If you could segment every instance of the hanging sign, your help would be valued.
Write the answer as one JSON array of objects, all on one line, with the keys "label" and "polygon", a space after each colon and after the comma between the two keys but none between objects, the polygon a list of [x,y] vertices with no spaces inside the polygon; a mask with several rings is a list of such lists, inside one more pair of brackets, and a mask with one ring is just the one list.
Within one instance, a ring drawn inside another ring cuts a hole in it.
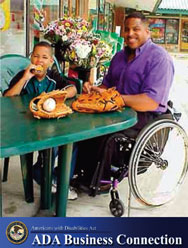
[{"label": "hanging sign", "polygon": [[0,0],[0,30],[3,31],[7,30],[9,28],[10,24],[10,0]]}]

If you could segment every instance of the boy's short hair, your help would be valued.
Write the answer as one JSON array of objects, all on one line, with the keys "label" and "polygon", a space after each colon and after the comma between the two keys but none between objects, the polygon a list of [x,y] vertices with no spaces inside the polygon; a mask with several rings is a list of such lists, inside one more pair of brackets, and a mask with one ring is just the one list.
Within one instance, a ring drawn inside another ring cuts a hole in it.
[{"label": "boy's short hair", "polygon": [[35,44],[33,48],[33,53],[36,47],[45,47],[49,49],[52,57],[53,55],[53,50],[51,44],[45,41],[40,41],[39,43]]},{"label": "boy's short hair", "polygon": [[127,16],[125,18],[125,23],[126,21],[126,20],[132,18],[136,18],[141,19],[141,20],[144,24],[148,25],[148,21],[146,17],[140,12],[133,12],[131,13]]}]

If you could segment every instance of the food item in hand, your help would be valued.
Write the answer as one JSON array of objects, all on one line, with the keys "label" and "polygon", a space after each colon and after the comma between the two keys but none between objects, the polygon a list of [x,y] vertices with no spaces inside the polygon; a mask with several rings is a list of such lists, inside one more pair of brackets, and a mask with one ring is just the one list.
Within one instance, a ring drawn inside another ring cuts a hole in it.
[{"label": "food item in hand", "polygon": [[124,102],[119,92],[113,88],[109,88],[101,93],[94,91],[89,94],[83,94],[79,96],[77,100],[72,103],[72,106],[73,110],[80,112],[90,113],[101,112],[106,112],[113,111],[121,109],[124,105]]},{"label": "food item in hand", "polygon": [[43,71],[43,67],[41,65],[37,65],[35,69],[36,72],[42,72]]},{"label": "food item in hand", "polygon": [[52,98],[49,98],[45,100],[43,104],[43,109],[47,111],[47,112],[51,112],[55,109],[56,105],[56,101]]},{"label": "food item in hand", "polygon": [[37,65],[36,67],[31,69],[30,72],[33,73],[38,73],[43,71],[43,67],[41,65]]},{"label": "food item in hand", "polygon": [[29,106],[30,109],[33,114],[34,117],[39,119],[44,118],[50,119],[51,118],[61,118],[66,116],[67,115],[72,113],[73,112],[71,108],[64,103],[66,99],[67,93],[67,91],[63,90],[55,90],[48,93],[43,92],[38,96],[32,99]]}]

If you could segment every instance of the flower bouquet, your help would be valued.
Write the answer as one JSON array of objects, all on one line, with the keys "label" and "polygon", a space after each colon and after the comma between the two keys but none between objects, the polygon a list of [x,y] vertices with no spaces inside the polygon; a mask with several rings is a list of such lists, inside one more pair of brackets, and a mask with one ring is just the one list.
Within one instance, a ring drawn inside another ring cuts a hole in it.
[{"label": "flower bouquet", "polygon": [[53,47],[55,47],[55,56],[57,57],[58,61],[63,61],[64,59],[64,54],[69,45],[76,39],[78,39],[85,36],[89,31],[90,27],[88,22],[81,18],[74,18],[65,16],[60,19],[50,22],[47,26],[43,31],[44,35],[44,38],[51,42]]},{"label": "flower bouquet", "polygon": [[44,34],[44,38],[50,41],[52,44],[56,44],[57,42],[61,42],[65,44],[69,44],[74,40],[85,36],[86,32],[87,34],[89,30],[89,23],[83,19],[81,18],[76,18],[68,17],[64,16],[63,18],[50,22],[44,30],[43,29]]},{"label": "flower bouquet", "polygon": [[84,69],[89,69],[93,67],[96,67],[101,63],[107,60],[111,60],[111,55],[112,49],[110,45],[107,42],[100,40],[99,35],[98,37],[95,35],[90,33],[83,38],[78,38],[73,41],[65,52],[64,57],[64,59],[72,64],[73,64]]},{"label": "flower bouquet", "polygon": [[55,55],[59,62],[68,61],[73,74],[77,71],[79,78],[86,82],[86,80],[91,68],[95,68],[99,66],[103,62],[111,59],[112,55],[112,47],[106,41],[102,40],[100,34],[95,34],[91,32],[90,26],[88,22],[81,18],[75,18],[65,16],[58,20],[50,22],[44,30],[44,38],[51,42],[55,49]]}]

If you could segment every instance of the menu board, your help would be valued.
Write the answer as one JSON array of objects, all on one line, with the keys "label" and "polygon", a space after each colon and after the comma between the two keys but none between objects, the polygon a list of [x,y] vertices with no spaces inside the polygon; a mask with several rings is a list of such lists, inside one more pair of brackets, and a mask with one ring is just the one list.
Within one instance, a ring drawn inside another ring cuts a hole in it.
[{"label": "menu board", "polygon": [[153,19],[151,18],[149,19],[148,20],[152,38],[155,43],[157,43],[161,44],[165,43],[165,19],[155,19],[157,18]]},{"label": "menu board", "polygon": [[184,19],[182,19],[182,23],[181,34],[181,49],[184,50],[188,50],[188,20]]},{"label": "menu board", "polygon": [[188,21],[184,20],[182,20],[182,39],[181,39],[184,43],[188,43]]},{"label": "menu board", "polygon": [[166,20],[166,27],[165,38],[165,42],[169,44],[178,44],[179,24],[179,20],[175,19],[170,19]]}]

